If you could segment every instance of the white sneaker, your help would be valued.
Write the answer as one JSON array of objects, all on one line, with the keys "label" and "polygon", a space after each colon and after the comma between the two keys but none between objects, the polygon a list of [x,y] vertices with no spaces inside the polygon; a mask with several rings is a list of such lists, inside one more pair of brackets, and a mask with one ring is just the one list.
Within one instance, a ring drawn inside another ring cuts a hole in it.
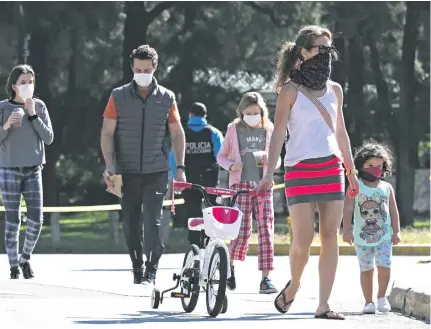
[{"label": "white sneaker", "polygon": [[363,314],[375,314],[376,309],[375,308],[375,304],[373,303],[369,303],[367,304],[366,304],[363,310]]},{"label": "white sneaker", "polygon": [[380,297],[382,298],[378,298],[378,304],[377,308],[379,312],[385,313],[390,311],[391,309],[391,307],[387,298],[385,297]]}]

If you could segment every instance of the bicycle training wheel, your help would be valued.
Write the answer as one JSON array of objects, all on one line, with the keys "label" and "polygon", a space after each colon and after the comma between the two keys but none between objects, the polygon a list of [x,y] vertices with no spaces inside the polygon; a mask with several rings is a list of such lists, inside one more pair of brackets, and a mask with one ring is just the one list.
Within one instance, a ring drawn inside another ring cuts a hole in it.
[{"label": "bicycle training wheel", "polygon": [[207,310],[208,314],[212,317],[217,317],[222,310],[225,298],[226,293],[227,277],[227,273],[228,259],[226,251],[223,247],[217,246],[214,250],[211,257],[209,265],[207,286],[206,293],[206,302]]},{"label": "bicycle training wheel", "polygon": [[[197,304],[198,300],[200,287],[199,284],[199,280],[200,260],[193,260],[194,256],[199,256],[199,248],[195,245],[191,245],[188,252],[185,255],[183,263],[183,276],[180,280],[186,279],[186,282],[181,282],[181,293],[190,294],[190,297],[187,298],[183,297],[181,299],[182,306],[185,312],[190,313],[194,310]],[[190,278],[191,273],[192,277]]]},{"label": "bicycle training wheel", "polygon": [[228,301],[227,296],[226,294],[223,302],[223,306],[221,312],[223,314],[227,312],[228,306]]}]

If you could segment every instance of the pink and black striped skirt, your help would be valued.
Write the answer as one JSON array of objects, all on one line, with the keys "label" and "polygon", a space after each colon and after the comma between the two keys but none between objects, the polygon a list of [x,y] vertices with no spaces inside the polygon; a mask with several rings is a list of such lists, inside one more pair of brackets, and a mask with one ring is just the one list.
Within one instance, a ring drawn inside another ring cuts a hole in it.
[{"label": "pink and black striped skirt", "polygon": [[344,200],[345,183],[344,172],[341,161],[334,155],[331,156],[304,160],[291,167],[285,166],[285,191],[288,207],[299,203],[304,203],[324,201]]}]

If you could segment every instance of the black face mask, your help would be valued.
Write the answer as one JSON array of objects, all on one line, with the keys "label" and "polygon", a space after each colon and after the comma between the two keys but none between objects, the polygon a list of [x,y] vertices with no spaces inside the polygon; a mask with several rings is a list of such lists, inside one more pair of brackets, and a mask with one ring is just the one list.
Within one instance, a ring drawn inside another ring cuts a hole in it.
[{"label": "black face mask", "polygon": [[303,85],[309,88],[317,90],[321,90],[325,88],[327,82],[330,76],[331,70],[331,62],[332,55],[328,52],[324,53],[320,53],[305,61],[301,63],[300,67],[291,71],[290,76],[291,80],[296,83]]}]

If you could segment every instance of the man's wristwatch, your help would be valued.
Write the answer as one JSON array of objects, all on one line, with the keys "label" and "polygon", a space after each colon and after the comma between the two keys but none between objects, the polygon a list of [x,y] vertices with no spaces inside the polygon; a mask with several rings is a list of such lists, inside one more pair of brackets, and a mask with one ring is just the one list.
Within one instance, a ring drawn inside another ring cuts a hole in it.
[{"label": "man's wristwatch", "polygon": [[36,113],[35,115],[29,116],[28,119],[30,121],[32,121],[38,118],[38,116]]},{"label": "man's wristwatch", "polygon": [[356,175],[358,174],[358,170],[356,169],[346,169],[346,176],[353,174]]},{"label": "man's wristwatch", "polygon": [[178,165],[176,168],[177,170],[180,169],[184,171],[186,171],[186,167],[183,165]]}]

